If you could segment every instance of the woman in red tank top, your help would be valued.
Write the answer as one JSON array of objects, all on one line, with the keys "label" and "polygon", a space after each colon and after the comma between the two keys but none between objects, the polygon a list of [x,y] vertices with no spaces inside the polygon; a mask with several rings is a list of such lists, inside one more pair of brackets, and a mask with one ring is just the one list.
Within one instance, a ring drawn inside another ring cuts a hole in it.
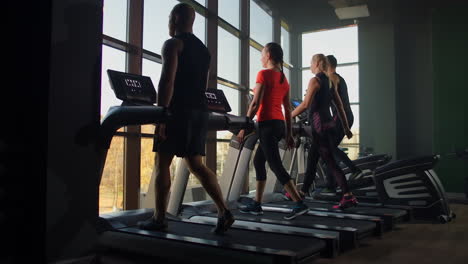
[{"label": "woman in red tank top", "polygon": [[[297,191],[295,185],[290,176],[284,168],[279,154],[278,143],[284,137],[290,149],[294,146],[294,139],[292,138],[291,115],[291,109],[289,91],[289,84],[283,72],[283,52],[280,45],[272,42],[267,44],[262,51],[262,56],[261,60],[262,64],[265,69],[260,71],[257,76],[253,99],[248,109],[247,116],[252,119],[257,115],[258,128],[257,132],[260,142],[255,154],[254,161],[257,183],[255,200],[244,208],[240,208],[240,212],[258,215],[263,213],[261,206],[262,199],[266,181],[266,170],[265,166],[267,162],[278,179],[296,203],[292,210],[291,214],[283,217],[288,220],[292,219],[307,212],[308,208],[303,202],[301,197]],[[243,130],[238,133],[239,141],[243,141],[245,131]]]}]

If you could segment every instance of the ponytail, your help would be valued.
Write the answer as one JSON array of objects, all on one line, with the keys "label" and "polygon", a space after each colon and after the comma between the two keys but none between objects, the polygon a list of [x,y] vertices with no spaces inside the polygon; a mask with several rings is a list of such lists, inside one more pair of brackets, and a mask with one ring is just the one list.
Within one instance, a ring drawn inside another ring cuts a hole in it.
[{"label": "ponytail", "polygon": [[281,60],[280,65],[281,76],[280,83],[281,85],[284,81],[285,77],[283,63],[284,63],[283,60]]},{"label": "ponytail", "polygon": [[280,65],[281,76],[280,83],[281,85],[284,81],[285,77],[283,65],[284,62],[283,57],[283,51],[281,47],[278,43],[272,42],[269,43],[265,45],[265,46],[270,54],[270,56],[274,63]]}]

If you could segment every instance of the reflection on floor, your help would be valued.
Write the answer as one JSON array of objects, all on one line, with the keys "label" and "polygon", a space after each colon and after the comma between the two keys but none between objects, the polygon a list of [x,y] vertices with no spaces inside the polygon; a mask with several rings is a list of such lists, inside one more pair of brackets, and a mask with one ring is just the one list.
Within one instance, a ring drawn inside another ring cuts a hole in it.
[{"label": "reflection on floor", "polygon": [[428,223],[418,223],[414,222],[407,224],[400,224],[397,230],[387,233],[380,239],[367,240],[365,244],[354,250],[346,252],[334,259],[319,259],[313,263],[322,264],[330,263],[337,264],[350,264],[354,263],[365,264],[385,264],[396,263],[403,264],[407,263],[416,264],[450,264],[467,263],[468,255],[468,205],[464,204],[451,204],[451,209],[456,213],[457,218],[448,224]]}]

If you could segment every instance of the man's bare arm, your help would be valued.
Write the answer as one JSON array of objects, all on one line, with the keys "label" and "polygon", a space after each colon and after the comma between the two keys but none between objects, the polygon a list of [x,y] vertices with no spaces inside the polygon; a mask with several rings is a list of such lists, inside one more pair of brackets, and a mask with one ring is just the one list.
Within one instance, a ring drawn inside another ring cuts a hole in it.
[{"label": "man's bare arm", "polygon": [[178,59],[179,53],[182,48],[182,41],[173,38],[166,41],[163,46],[162,51],[162,61],[163,59],[161,75],[159,82],[158,89],[158,106],[168,107],[172,97],[174,88],[175,77],[177,69]]}]

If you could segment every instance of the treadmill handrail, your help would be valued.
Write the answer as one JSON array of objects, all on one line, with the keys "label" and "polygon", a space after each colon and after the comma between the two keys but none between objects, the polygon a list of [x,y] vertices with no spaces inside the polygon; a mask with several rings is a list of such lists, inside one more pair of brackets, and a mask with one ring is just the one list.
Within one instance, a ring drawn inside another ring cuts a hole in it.
[{"label": "treadmill handrail", "polygon": [[164,107],[154,106],[115,106],[110,108],[106,115],[101,122],[101,125],[99,131],[99,139],[98,146],[104,148],[108,149],[110,146],[112,138],[116,131],[122,127],[132,125],[153,124],[165,122],[170,116],[169,112]]}]

